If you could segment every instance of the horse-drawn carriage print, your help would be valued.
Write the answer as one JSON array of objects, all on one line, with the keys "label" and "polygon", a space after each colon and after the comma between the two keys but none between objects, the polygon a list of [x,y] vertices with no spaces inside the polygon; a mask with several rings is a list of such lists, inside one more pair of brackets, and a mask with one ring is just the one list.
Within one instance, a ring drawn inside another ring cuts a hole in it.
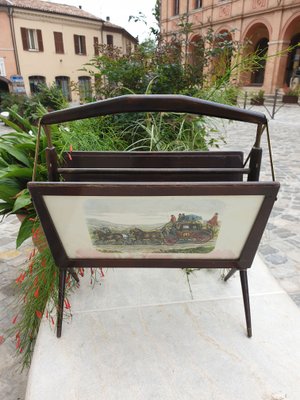
[{"label": "horse-drawn carriage print", "polygon": [[218,212],[215,212],[210,218],[205,220],[200,214],[179,212],[175,214],[166,215],[165,220],[151,224],[141,221],[138,223],[125,223],[112,220],[101,218],[101,214],[98,218],[87,216],[87,224],[91,240],[95,249],[102,252],[109,252],[113,251],[119,253],[131,251],[135,252],[150,253],[208,253],[214,250],[221,223]]}]

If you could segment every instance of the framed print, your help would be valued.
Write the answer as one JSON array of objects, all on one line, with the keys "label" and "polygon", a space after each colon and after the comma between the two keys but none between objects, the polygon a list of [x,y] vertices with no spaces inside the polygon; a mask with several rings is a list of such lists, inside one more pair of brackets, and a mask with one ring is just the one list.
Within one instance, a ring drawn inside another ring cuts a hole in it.
[{"label": "framed print", "polygon": [[[228,263],[238,265],[241,260],[250,254],[247,250],[247,241],[253,240],[248,249],[253,249],[258,236],[251,238],[251,233],[256,232],[261,236],[278,190],[277,184],[271,183],[183,183],[99,183],[95,184],[85,183],[38,183],[30,183],[29,187],[50,247],[58,264],[62,266],[89,266],[93,265],[116,266],[148,266],[152,264],[157,266],[202,265],[204,260],[209,267],[216,263],[220,266]],[[256,247],[250,257],[254,257]]]}]

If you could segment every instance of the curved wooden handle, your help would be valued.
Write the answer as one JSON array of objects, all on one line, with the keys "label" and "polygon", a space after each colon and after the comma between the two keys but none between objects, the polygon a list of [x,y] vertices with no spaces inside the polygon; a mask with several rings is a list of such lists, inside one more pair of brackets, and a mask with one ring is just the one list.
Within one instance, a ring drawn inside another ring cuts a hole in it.
[{"label": "curved wooden handle", "polygon": [[258,124],[267,124],[267,117],[262,113],[247,110],[243,110],[236,107],[231,106],[182,95],[125,95],[117,97],[86,104],[84,105],[57,111],[51,112],[43,116],[41,120],[41,124],[48,125],[92,117],[113,114],[131,112],[178,112],[202,115],[207,116]]}]

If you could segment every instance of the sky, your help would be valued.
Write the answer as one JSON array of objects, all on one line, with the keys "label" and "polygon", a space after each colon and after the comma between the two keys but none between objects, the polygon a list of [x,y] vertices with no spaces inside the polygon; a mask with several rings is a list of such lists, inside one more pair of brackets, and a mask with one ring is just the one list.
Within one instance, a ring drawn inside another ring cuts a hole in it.
[{"label": "sky", "polygon": [[[92,14],[105,20],[108,15],[110,18],[110,22],[121,26],[126,29],[129,33],[135,37],[138,36],[140,42],[144,39],[148,37],[149,27],[154,25],[154,19],[152,15],[152,9],[154,8],[156,0],[47,0],[49,1],[64,4],[72,5],[78,7],[80,4],[84,10]],[[146,17],[147,26],[142,22],[133,22],[135,21],[128,22],[129,15],[137,16],[141,11]]]}]

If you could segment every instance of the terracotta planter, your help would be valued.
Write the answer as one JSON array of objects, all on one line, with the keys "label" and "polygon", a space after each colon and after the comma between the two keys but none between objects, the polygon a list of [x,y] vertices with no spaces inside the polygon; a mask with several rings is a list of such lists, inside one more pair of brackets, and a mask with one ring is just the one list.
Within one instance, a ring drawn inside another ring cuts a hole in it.
[{"label": "terracotta planter", "polygon": [[282,100],[283,103],[292,104],[297,104],[298,102],[298,96],[294,95],[283,95]]}]

